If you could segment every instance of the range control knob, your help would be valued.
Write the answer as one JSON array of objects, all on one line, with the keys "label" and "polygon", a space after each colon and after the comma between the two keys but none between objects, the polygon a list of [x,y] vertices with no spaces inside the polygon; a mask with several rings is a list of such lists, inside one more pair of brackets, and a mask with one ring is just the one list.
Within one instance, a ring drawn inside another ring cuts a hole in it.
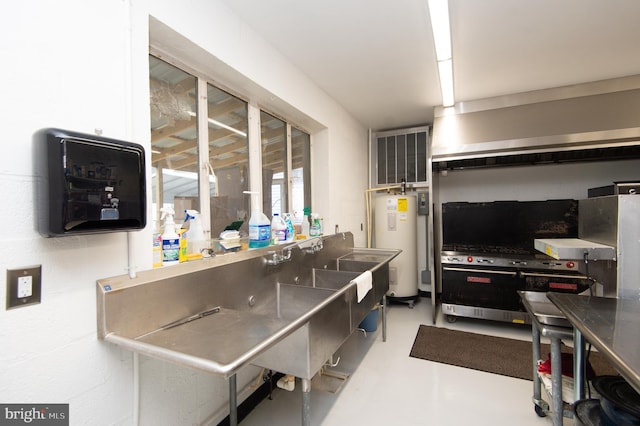
[{"label": "range control knob", "polygon": [[470,263],[473,262],[473,258],[472,256],[468,256],[466,260]]},{"label": "range control knob", "polygon": [[575,267],[575,263],[573,261],[570,261],[566,262],[567,269],[568,268],[573,268]]}]

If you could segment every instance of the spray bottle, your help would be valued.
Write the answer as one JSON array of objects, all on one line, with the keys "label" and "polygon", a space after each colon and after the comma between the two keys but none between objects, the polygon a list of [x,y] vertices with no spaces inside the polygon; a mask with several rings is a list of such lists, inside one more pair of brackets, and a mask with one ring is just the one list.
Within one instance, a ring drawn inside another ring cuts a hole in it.
[{"label": "spray bottle", "polygon": [[260,248],[269,246],[271,237],[271,224],[267,216],[263,214],[259,205],[258,197],[259,193],[257,192],[244,191],[244,193],[250,194],[253,196],[251,206],[252,213],[249,222],[249,248]]},{"label": "spray bottle", "polygon": [[308,238],[310,235],[310,227],[309,216],[311,213],[311,208],[309,207],[304,207],[303,212],[304,215],[301,227],[301,234],[304,238]]},{"label": "spray bottle", "polygon": [[174,211],[172,207],[168,206],[161,209],[161,220],[164,220],[164,224],[162,236],[162,252],[163,266],[171,265],[179,263],[180,238],[176,231],[176,226],[173,218],[174,216]]},{"label": "spray bottle", "polygon": [[292,221],[290,213],[286,213],[284,218],[286,226],[286,241],[289,242],[294,240],[295,238],[295,228]]},{"label": "spray bottle", "polygon": [[314,213],[310,216],[312,216],[312,221],[310,227],[310,236],[319,236],[323,233],[322,232],[320,221],[318,214]]},{"label": "spray bottle", "polygon": [[208,248],[206,242],[200,213],[195,210],[185,210],[185,223],[188,223],[187,240],[187,256],[189,259],[198,257],[202,250]]}]

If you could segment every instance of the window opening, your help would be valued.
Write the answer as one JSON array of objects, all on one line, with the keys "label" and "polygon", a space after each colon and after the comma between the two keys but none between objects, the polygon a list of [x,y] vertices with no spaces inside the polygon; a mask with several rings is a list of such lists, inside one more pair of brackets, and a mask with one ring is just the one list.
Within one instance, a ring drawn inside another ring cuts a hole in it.
[{"label": "window opening", "polygon": [[211,216],[211,228],[213,236],[218,236],[227,226],[236,221],[244,221],[241,230],[248,232],[248,223],[250,211],[249,204],[249,197],[243,196],[243,191],[249,190],[248,133],[248,107],[246,102],[208,83],[207,88],[208,130],[208,150],[210,170],[210,180],[212,184],[210,190]]},{"label": "window opening", "polygon": [[[287,127],[285,122],[261,110],[260,116],[261,124],[262,181],[263,189],[263,213],[269,217],[273,217],[274,207],[282,208],[282,200],[288,200],[288,193],[287,186],[281,183],[288,181],[287,160]],[[284,207],[288,208],[286,202]]]},{"label": "window opening", "polygon": [[[152,172],[152,206],[157,229],[161,228],[160,209],[165,206],[174,207],[176,223],[183,222],[185,209],[200,210],[203,220],[210,219],[211,236],[215,239],[231,222],[244,221],[242,230],[247,231],[251,198],[242,194],[249,189],[249,172],[248,103],[208,83],[205,77],[194,75],[150,54],[149,56]],[[310,161],[310,138],[309,134],[268,113],[260,111],[263,211],[267,215],[290,213],[300,222],[305,207],[311,207]],[[199,99],[206,86],[206,100]],[[205,121],[199,114],[206,115],[207,129],[203,129]]]},{"label": "window opening", "polygon": [[176,221],[184,219],[184,211],[176,206],[176,202],[186,198],[195,200],[197,205],[199,199],[198,172],[199,161],[197,125],[197,78],[151,55],[149,59],[152,172],[152,202],[156,221],[160,219],[159,212],[163,206],[174,206]]}]

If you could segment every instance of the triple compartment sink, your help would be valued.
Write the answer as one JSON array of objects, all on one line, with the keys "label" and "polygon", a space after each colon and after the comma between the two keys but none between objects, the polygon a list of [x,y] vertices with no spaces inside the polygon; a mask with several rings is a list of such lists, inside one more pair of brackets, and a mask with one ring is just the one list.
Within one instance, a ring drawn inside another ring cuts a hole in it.
[{"label": "triple compartment sink", "polygon": [[[322,238],[322,249],[310,254],[296,245],[286,247],[293,252],[288,261],[273,266],[265,260],[275,248],[253,250],[142,272],[134,279],[126,275],[99,280],[97,284],[98,332],[100,338],[125,347],[136,352],[228,377],[245,365],[251,363],[303,378],[311,378],[332,355],[383,296],[388,288],[388,264],[401,250],[354,249],[352,233],[343,233]],[[352,280],[368,269],[372,271],[373,287],[361,302],[357,302],[356,287]],[[163,329],[164,325],[219,306],[219,311],[179,326]],[[306,359],[302,366],[298,361],[301,357]]]},{"label": "triple compartment sink", "polygon": [[[140,273],[137,277],[120,276],[97,281],[98,334],[100,338],[135,352],[226,377],[230,382],[230,413],[235,413],[235,374],[244,365],[253,364],[303,379],[303,404],[310,388],[310,380],[333,355],[388,290],[388,265],[402,250],[368,249],[354,248],[352,233],[341,233],[301,244],[252,250]],[[367,271],[371,272],[372,288],[360,299],[354,280]],[[187,318],[192,319],[177,326],[166,326]],[[385,316],[383,312],[383,340],[385,336]]]}]

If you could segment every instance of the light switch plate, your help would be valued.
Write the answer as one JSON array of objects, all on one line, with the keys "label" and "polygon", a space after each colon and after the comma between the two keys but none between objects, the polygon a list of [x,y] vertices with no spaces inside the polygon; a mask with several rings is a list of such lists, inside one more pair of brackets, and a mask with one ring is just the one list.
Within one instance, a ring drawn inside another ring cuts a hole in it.
[{"label": "light switch plate", "polygon": [[41,265],[7,270],[6,289],[7,287],[6,302],[6,310],[40,303],[41,299]]}]

